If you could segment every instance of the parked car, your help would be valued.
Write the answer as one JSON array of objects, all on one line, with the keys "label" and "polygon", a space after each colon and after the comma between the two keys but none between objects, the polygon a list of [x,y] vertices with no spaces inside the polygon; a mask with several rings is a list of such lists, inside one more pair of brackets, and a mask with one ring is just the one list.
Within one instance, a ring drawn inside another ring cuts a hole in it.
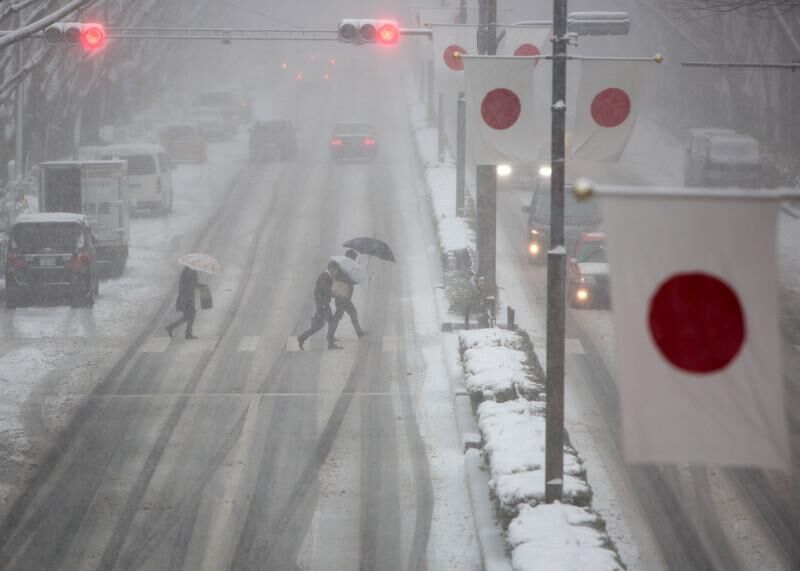
[{"label": "parked car", "polygon": [[272,160],[296,160],[298,155],[298,148],[295,130],[290,120],[272,120],[255,122],[250,131],[249,148],[249,157],[252,162],[264,162]]},{"label": "parked car", "polygon": [[191,109],[187,115],[186,120],[199,125],[202,133],[207,141],[227,141],[233,138],[236,132],[236,125],[224,117],[223,113],[219,109],[211,107],[196,107]]},{"label": "parked car", "polygon": [[374,127],[367,123],[353,123],[339,123],[335,125],[329,144],[331,157],[333,160],[354,159],[361,159],[372,160],[376,159],[378,152],[378,144]]},{"label": "parked car", "polygon": [[567,280],[567,300],[571,307],[578,308],[595,308],[608,307],[610,303],[609,276],[609,268],[605,245],[605,234],[601,232],[592,232],[583,234],[578,240],[567,262],[566,274]]},{"label": "parked car", "polygon": [[684,176],[685,186],[732,186],[750,188],[761,187],[762,169],[762,160],[758,141],[749,136],[736,133],[729,129],[691,129],[685,149]]},{"label": "parked car", "polygon": [[159,131],[159,137],[160,143],[165,149],[171,161],[185,161],[203,163],[207,161],[207,142],[199,123],[185,122],[168,125]]},{"label": "parked car", "polygon": [[10,242],[7,250],[5,275],[6,281],[5,304],[8,309],[13,309],[23,304],[38,301],[66,300],[73,306],[92,306],[99,291],[95,250],[89,222],[84,215],[68,213],[37,213],[19,215],[12,228]]},{"label": "parked car", "polygon": [[119,159],[126,160],[128,164],[128,186],[131,209],[135,211],[148,211],[160,214],[165,214],[172,211],[173,197],[172,166],[163,147],[155,144],[121,144],[104,147],[100,157],[104,160]]},{"label": "parked car", "polygon": [[195,101],[195,107],[214,108],[220,111],[224,119],[234,125],[251,121],[253,113],[252,106],[252,102],[250,96],[240,88],[231,87],[207,90],[200,92]]},{"label": "parked car", "polygon": [[[545,264],[550,246],[550,182],[542,180],[537,186],[532,196],[530,205],[521,209],[528,214],[526,242],[528,260],[532,264]],[[597,228],[600,223],[600,214],[596,200],[580,202],[576,199],[572,191],[572,185],[566,185],[564,195],[564,226],[565,244],[568,251],[583,233]]]}]

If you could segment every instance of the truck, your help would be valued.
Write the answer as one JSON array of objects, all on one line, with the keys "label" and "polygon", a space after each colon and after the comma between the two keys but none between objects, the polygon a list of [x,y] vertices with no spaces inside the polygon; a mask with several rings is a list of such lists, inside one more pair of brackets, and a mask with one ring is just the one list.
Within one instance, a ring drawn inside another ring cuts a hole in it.
[{"label": "truck", "polygon": [[124,271],[129,251],[130,217],[128,189],[127,162],[123,160],[72,160],[40,163],[39,212],[61,212],[83,214],[89,219],[99,268],[105,275],[120,276]]}]

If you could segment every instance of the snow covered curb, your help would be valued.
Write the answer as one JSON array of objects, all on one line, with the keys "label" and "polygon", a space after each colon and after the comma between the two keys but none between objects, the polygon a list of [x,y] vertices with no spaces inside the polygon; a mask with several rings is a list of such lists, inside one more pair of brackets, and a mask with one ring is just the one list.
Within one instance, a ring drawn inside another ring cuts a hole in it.
[{"label": "snow covered curb", "polygon": [[489,471],[489,491],[495,503],[495,514],[504,530],[513,569],[577,570],[581,569],[604,570],[625,569],[606,531],[604,521],[589,508],[592,496],[582,461],[569,444],[564,451],[564,500],[568,505],[544,504],[544,465],[545,425],[541,369],[526,334],[496,329],[461,331],[459,341],[466,388],[471,394],[480,396],[477,414],[482,443],[481,453]]},{"label": "snow covered curb", "polygon": [[[419,168],[425,183],[426,194],[430,204],[440,252],[443,264],[445,293],[450,306],[451,320],[463,319],[464,307],[473,293],[470,281],[476,249],[476,238],[473,226],[474,220],[468,216],[462,217],[457,216],[455,195],[456,181],[456,169],[452,156],[446,152],[445,162],[438,162],[438,139],[437,130],[428,126],[425,106],[414,102],[409,98],[411,128],[413,133]],[[467,195],[465,212],[472,212],[471,198]]]}]

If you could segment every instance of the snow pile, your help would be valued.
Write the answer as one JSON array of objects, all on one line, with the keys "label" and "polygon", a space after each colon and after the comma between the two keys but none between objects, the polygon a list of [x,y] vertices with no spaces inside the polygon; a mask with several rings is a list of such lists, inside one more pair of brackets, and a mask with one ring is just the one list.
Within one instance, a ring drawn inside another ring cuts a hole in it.
[{"label": "snow pile", "polygon": [[542,387],[535,379],[533,368],[529,364],[529,355],[523,350],[525,343],[520,333],[495,329],[466,330],[459,334],[466,390],[470,393],[473,402],[478,403],[484,398],[501,401],[513,400],[522,394],[532,399],[540,394]]},{"label": "snow pile", "polygon": [[512,566],[515,571],[544,570],[551,571],[613,571],[625,569],[609,543],[602,522],[599,517],[588,509],[554,503],[535,507],[522,506],[518,517],[509,525],[507,538],[512,550]]},{"label": "snow pile", "polygon": [[[545,430],[544,403],[539,401],[528,401],[523,398],[503,403],[488,401],[482,403],[478,409],[479,426],[485,442],[483,452],[488,461],[491,477],[490,486],[502,515],[508,519],[516,516],[522,503],[534,505],[544,500]],[[571,503],[587,506],[591,499],[591,491],[585,480],[585,473],[582,462],[570,447],[564,447],[564,477],[563,498]]]}]

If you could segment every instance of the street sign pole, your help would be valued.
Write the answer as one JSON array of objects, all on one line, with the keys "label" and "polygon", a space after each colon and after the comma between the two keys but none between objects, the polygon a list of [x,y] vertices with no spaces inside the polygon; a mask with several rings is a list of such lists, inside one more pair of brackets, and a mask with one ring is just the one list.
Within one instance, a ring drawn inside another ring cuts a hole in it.
[{"label": "street sign pole", "polygon": [[[484,278],[485,290],[490,296],[494,296],[496,291],[496,254],[497,184],[496,167],[492,165],[476,165],[476,200],[477,234],[478,276]],[[497,0],[481,0],[481,20],[478,30],[481,55],[496,55],[497,41],[496,29],[497,11]]]},{"label": "street sign pole", "polygon": [[437,140],[438,162],[442,164],[445,160],[446,150],[445,123],[445,98],[444,93],[439,92],[438,97],[437,122]]},{"label": "street sign pole", "polygon": [[549,503],[561,500],[563,485],[564,401],[565,345],[565,288],[564,284],[566,253],[564,241],[565,143],[567,48],[569,40],[567,33],[567,0],[554,0],[552,105],[551,110],[552,125],[551,132],[551,164],[550,249],[548,253],[547,294],[548,301],[546,335],[547,366],[546,377],[546,436],[545,501]]}]

